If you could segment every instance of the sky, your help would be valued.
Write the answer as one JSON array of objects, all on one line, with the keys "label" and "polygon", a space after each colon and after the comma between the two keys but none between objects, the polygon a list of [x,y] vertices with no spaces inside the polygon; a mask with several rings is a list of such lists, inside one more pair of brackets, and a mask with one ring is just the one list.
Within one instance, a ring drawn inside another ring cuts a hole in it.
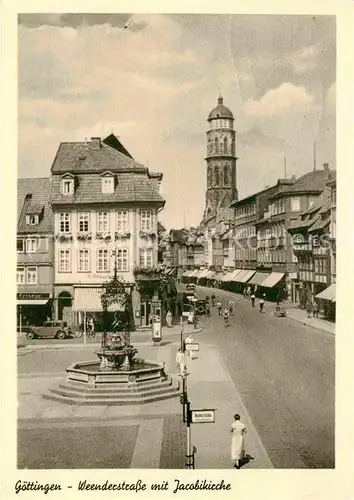
[{"label": "sky", "polygon": [[316,168],[322,168],[324,161],[336,169],[336,44],[335,16],[226,15],[179,14],[21,14],[18,19],[18,172],[20,177],[49,177],[52,162],[61,141],[84,141],[86,137],[117,135],[133,157],[152,171],[163,173],[162,193],[167,201],[160,220],[167,229],[200,224],[205,204],[206,174],[206,142],[207,118],[221,92],[225,104],[234,114],[234,127],[236,131],[237,186],[240,199],[275,183],[279,177],[284,177],[285,157],[287,176],[300,175],[314,169],[314,148],[316,152]]}]

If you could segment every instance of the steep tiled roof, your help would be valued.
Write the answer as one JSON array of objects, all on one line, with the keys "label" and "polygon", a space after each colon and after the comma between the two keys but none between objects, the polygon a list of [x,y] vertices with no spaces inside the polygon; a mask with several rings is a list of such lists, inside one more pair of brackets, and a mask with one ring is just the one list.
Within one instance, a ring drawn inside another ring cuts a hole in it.
[{"label": "steep tiled roof", "polygon": [[311,232],[319,231],[319,230],[323,229],[330,224],[331,220],[330,216],[323,218],[318,218],[314,224],[310,227],[308,231]]},{"label": "steep tiled roof", "polygon": [[52,180],[52,187],[50,200],[52,204],[83,203],[103,203],[112,202],[116,203],[139,202],[157,202],[161,206],[165,205],[162,197],[154,187],[153,183],[149,178],[146,169],[142,171],[126,172],[117,173],[117,182],[114,193],[110,194],[102,194],[101,178],[99,173],[86,174],[77,176],[77,186],[73,195],[63,195],[60,191],[60,175],[53,175]]},{"label": "steep tiled roof", "polygon": [[51,168],[53,174],[57,173],[72,172],[78,173],[81,172],[102,172],[107,170],[114,171],[126,171],[135,170],[148,171],[145,167],[135,161],[130,155],[128,156],[120,151],[102,142],[100,147],[93,147],[93,143],[77,142],[62,142],[59,146]]},{"label": "steep tiled roof", "polygon": [[[289,194],[305,192],[320,192],[324,190],[327,181],[326,172],[323,170],[317,170],[306,173],[302,176],[293,184],[289,186],[284,186],[280,193],[275,194],[269,199],[277,198],[282,194],[289,193]],[[331,176],[335,176],[335,172],[333,170],[329,172]]]},{"label": "steep tiled roof", "polygon": [[[53,231],[52,216],[52,211],[49,204],[50,190],[50,178],[26,178],[24,179],[18,179],[17,203],[18,211],[18,217],[17,232],[25,234],[38,233],[49,233]],[[39,208],[40,209],[41,215],[40,220],[38,225],[26,225],[26,214],[38,213]]]}]

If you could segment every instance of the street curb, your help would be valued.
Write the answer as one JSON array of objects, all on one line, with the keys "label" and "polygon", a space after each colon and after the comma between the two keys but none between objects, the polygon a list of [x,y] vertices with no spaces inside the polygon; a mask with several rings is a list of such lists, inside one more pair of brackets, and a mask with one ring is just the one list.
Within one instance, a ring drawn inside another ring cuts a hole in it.
[{"label": "street curb", "polygon": [[291,319],[291,320],[301,324],[305,326],[307,326],[322,332],[330,335],[335,336],[335,332],[331,332],[327,330],[324,330],[322,327],[311,324],[301,319],[295,318],[291,316],[288,315],[287,318]]},{"label": "street curb", "polygon": [[[335,336],[335,332],[333,333],[327,330],[324,330],[323,327],[313,325],[303,321],[302,319],[295,318],[291,316],[287,315],[287,318],[291,319],[291,320],[301,324],[305,326],[308,326],[312,328],[327,334]],[[212,290],[216,292],[218,291],[227,294],[231,297],[238,302],[243,302],[243,298],[238,296],[240,295],[238,294],[233,294],[233,292],[229,292],[229,291],[217,288],[204,287],[197,285],[201,288]],[[273,305],[274,303],[273,302],[265,301],[266,306],[269,304]]]}]

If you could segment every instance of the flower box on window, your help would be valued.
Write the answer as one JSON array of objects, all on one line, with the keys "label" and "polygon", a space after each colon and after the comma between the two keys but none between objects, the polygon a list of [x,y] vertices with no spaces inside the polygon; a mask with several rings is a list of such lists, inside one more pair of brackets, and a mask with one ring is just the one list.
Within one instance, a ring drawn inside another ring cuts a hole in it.
[{"label": "flower box on window", "polygon": [[156,237],[156,233],[152,231],[146,231],[140,230],[139,234],[140,238],[147,239],[151,238],[152,239]]},{"label": "flower box on window", "polygon": [[108,241],[111,240],[111,234],[107,232],[97,232],[96,235],[96,239],[100,239]]},{"label": "flower box on window", "polygon": [[56,235],[55,239],[56,238],[59,241],[72,241],[73,239],[73,237],[71,233],[63,233]]},{"label": "flower box on window", "polygon": [[148,267],[138,266],[133,269],[133,273],[137,281],[149,279],[152,280],[159,280],[161,276],[162,271],[160,267]]},{"label": "flower box on window", "polygon": [[77,235],[77,239],[79,240],[86,241],[90,241],[92,238],[92,234],[88,232],[79,232]]},{"label": "flower box on window", "polygon": [[128,239],[130,238],[131,234],[130,232],[116,232],[115,235],[115,240]]}]

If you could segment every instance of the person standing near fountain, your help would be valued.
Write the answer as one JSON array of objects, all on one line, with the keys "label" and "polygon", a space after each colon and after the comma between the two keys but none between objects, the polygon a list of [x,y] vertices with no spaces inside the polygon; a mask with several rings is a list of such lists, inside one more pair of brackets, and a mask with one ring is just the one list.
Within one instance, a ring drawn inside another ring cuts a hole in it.
[{"label": "person standing near fountain", "polygon": [[168,328],[171,328],[172,326],[172,314],[170,310],[169,309],[166,315],[166,323]]}]

